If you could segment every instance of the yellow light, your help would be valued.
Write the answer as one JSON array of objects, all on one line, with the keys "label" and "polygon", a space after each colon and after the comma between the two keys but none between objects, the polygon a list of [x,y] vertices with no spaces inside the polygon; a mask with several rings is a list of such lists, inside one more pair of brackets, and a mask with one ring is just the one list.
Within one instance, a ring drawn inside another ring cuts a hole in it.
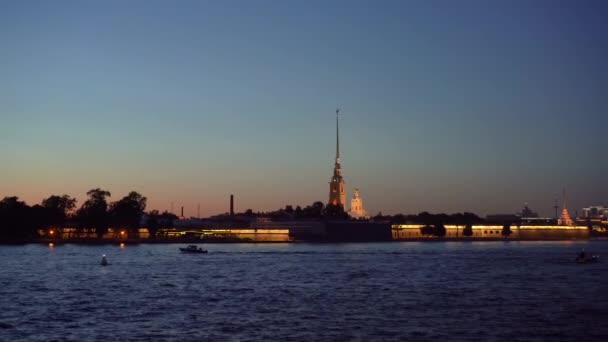
[{"label": "yellow light", "polygon": [[120,243],[119,247],[120,245],[120,248],[124,248],[125,246],[125,244],[124,243]]},{"label": "yellow light", "polygon": [[53,244],[52,242],[47,245],[50,247],[54,247],[54,242]]},{"label": "yellow light", "polygon": [[50,235],[53,235],[54,233],[53,229],[52,231],[51,229],[49,232]]},{"label": "yellow light", "polygon": [[121,231],[120,234],[123,235],[125,234],[125,231]]}]

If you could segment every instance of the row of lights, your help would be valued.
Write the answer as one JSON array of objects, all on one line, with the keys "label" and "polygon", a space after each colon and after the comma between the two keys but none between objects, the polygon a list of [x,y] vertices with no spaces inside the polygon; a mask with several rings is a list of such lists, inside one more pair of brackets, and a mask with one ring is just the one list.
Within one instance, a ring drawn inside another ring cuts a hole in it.
[{"label": "row of lights", "polygon": [[[52,242],[51,242],[49,243],[48,244],[49,247],[53,247],[56,245]],[[125,244],[121,242],[119,245],[120,248],[124,248],[125,246]]]},{"label": "row of lights", "polygon": [[[52,248],[53,247],[56,245],[52,242],[49,242],[48,246]],[[124,248],[125,246],[125,245],[122,241],[119,245],[120,248]],[[120,235],[123,236],[125,235],[125,231],[123,229],[121,232],[120,230]],[[49,233],[49,235],[54,235],[54,230],[50,230]]]},{"label": "row of lights", "polygon": [[[120,230],[120,235],[124,236],[126,232],[123,230],[121,232]],[[54,235],[54,230],[50,230],[49,233],[49,235]]]}]

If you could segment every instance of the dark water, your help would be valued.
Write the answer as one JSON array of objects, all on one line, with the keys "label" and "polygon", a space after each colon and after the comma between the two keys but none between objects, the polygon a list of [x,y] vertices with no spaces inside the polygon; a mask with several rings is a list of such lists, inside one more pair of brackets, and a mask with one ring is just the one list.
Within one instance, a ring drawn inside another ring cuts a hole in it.
[{"label": "dark water", "polygon": [[[208,245],[208,255],[182,255],[175,245],[103,246],[0,246],[0,341],[29,340],[89,340],[110,341],[135,340],[290,341],[373,341],[414,340],[445,341],[608,341],[608,242],[477,242],[421,243],[408,242],[376,244],[262,244]],[[607,258],[598,264],[578,265],[573,262],[575,252],[583,248]],[[99,263],[102,254],[107,254],[111,265],[103,268]]]}]

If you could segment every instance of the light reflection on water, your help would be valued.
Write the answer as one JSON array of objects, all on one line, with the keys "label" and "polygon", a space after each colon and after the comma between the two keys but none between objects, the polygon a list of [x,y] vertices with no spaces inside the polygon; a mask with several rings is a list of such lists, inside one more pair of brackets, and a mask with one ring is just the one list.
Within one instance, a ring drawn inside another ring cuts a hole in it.
[{"label": "light reflection on water", "polygon": [[[608,340],[608,293],[606,289],[608,262],[580,266],[573,262],[575,253],[582,248],[608,258],[608,242],[406,242],[367,244],[226,244],[206,245],[209,255],[181,254],[177,245],[80,246],[76,245],[55,245],[0,246],[0,340],[227,340],[453,340],[468,341],[491,340],[519,341]],[[102,254],[107,254],[111,266],[99,266]]]}]

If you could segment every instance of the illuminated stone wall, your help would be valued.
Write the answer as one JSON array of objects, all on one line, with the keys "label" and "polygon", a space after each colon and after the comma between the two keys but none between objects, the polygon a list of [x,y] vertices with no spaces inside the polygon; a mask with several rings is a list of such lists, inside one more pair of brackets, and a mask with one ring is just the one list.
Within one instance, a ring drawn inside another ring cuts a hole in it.
[{"label": "illuminated stone wall", "polygon": [[[558,240],[589,239],[589,230],[584,226],[511,226],[511,233],[507,238],[513,240]],[[392,225],[392,232],[393,240],[401,240],[425,238],[431,239],[436,237],[421,235],[421,229],[425,225],[414,224],[409,225]],[[502,239],[506,238],[502,235],[503,225],[472,225],[473,235],[468,237],[472,238]],[[464,225],[446,225],[446,234],[444,238],[468,238],[463,235]]]}]

